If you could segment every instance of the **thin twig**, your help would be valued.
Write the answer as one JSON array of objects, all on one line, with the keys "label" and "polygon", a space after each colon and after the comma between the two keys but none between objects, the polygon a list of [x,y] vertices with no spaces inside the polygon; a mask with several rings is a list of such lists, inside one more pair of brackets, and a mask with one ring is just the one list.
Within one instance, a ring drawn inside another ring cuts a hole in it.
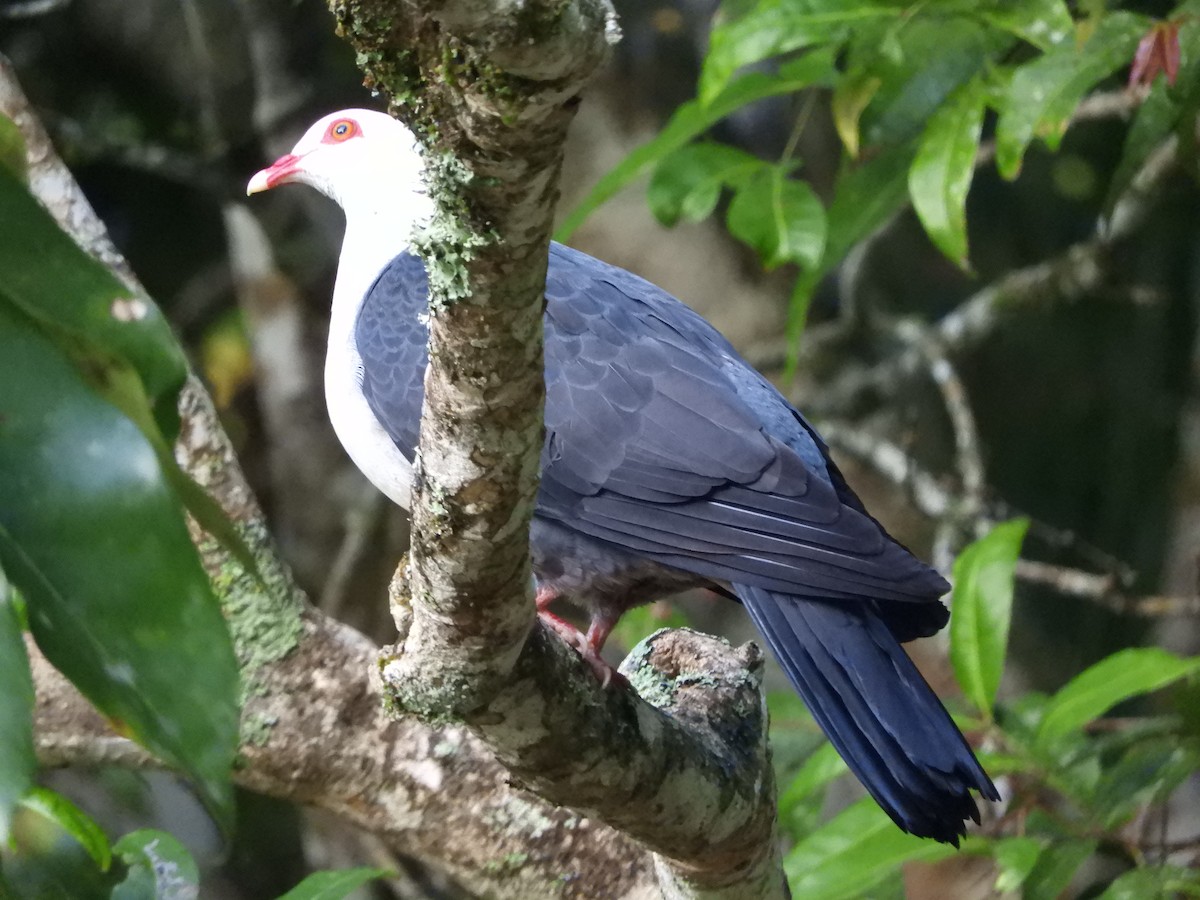
[{"label": "thin twig", "polygon": [[1048,586],[1062,594],[1090,600],[1117,613],[1130,614],[1148,618],[1159,618],[1183,616],[1200,616],[1200,596],[1180,597],[1161,595],[1130,595],[1120,590],[1118,577],[1112,574],[1097,574],[1038,561],[1022,559],[1017,564],[1017,575],[1023,582]]},{"label": "thin twig", "polygon": [[[943,481],[929,473],[902,448],[865,430],[836,421],[822,421],[817,425],[828,444],[871,469],[907,493],[918,511],[939,523],[953,517],[964,501],[956,492],[946,487]],[[1065,595],[1089,600],[1118,613],[1157,618],[1200,615],[1200,596],[1134,595],[1124,588],[1133,576],[1119,561],[1106,557],[1113,563],[1112,572],[1098,574],[1080,569],[1027,559],[1018,560],[1016,575],[1024,583],[1048,586]],[[997,521],[1018,514],[1007,507],[983,506],[977,520],[979,530],[985,531]],[[1047,535],[1057,547],[1068,534],[1036,522],[1032,532]]]}]

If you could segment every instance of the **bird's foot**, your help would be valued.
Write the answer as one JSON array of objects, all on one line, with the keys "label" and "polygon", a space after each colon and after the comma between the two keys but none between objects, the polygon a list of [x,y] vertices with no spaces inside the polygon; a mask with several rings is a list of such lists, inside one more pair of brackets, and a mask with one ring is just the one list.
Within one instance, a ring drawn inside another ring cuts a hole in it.
[{"label": "bird's foot", "polygon": [[614,686],[619,687],[627,684],[626,678],[604,660],[588,636],[565,620],[542,609],[538,614],[545,625],[560,636],[565,642],[576,650],[588,666],[603,688],[607,689]]}]

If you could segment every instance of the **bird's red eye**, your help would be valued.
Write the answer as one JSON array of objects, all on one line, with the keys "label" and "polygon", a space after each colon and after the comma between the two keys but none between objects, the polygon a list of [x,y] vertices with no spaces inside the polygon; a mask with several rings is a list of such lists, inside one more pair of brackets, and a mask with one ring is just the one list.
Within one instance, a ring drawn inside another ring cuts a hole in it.
[{"label": "bird's red eye", "polygon": [[347,140],[360,134],[358,123],[351,119],[340,119],[331,123],[323,140],[324,143],[338,143]]}]

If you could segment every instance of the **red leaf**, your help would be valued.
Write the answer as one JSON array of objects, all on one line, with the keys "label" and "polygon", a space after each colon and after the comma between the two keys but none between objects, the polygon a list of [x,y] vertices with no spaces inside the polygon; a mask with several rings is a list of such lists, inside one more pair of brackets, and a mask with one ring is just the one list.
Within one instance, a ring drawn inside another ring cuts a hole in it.
[{"label": "red leaf", "polygon": [[1174,86],[1178,73],[1180,61],[1179,22],[1166,21],[1154,24],[1141,40],[1136,50],[1128,82],[1130,87],[1137,85],[1151,85],[1160,71],[1165,74],[1169,85]]}]

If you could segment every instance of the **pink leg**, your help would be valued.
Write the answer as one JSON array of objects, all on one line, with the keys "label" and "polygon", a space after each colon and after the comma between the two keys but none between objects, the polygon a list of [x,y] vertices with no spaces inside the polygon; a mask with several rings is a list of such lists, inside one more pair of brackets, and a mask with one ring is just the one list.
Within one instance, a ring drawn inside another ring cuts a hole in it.
[{"label": "pink leg", "polygon": [[619,613],[615,615],[608,612],[592,614],[585,640],[588,649],[582,654],[606,689],[614,683],[621,687],[629,682],[600,656],[600,652],[619,619]]},{"label": "pink leg", "polygon": [[586,635],[570,623],[549,611],[549,606],[560,596],[552,588],[540,587],[535,598],[539,616],[545,625],[560,636],[568,645],[576,649],[601,683],[605,689],[615,682],[622,683],[626,680],[600,656],[600,651],[617,621],[615,617],[600,615],[592,618]]}]

